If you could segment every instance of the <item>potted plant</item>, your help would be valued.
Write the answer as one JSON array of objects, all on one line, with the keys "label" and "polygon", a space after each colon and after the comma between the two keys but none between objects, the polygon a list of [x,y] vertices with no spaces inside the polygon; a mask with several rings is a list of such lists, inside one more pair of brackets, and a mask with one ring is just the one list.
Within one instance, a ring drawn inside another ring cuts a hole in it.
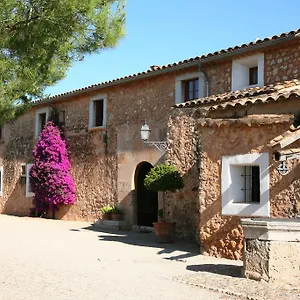
[{"label": "potted plant", "polygon": [[101,210],[103,219],[104,220],[111,220],[112,218],[112,213],[113,207],[109,205],[104,206]]},{"label": "potted plant", "polygon": [[112,220],[118,221],[122,219],[123,213],[123,211],[121,209],[116,206],[114,206],[111,212],[112,218]]},{"label": "potted plant", "polygon": [[152,168],[146,176],[144,182],[145,187],[149,190],[159,192],[163,192],[163,208],[159,209],[158,214],[158,222],[153,222],[156,237],[159,242],[173,242],[174,240],[176,222],[167,222],[165,219],[165,192],[168,191],[173,192],[184,187],[183,179],[179,172],[176,170],[175,166],[164,163]]}]

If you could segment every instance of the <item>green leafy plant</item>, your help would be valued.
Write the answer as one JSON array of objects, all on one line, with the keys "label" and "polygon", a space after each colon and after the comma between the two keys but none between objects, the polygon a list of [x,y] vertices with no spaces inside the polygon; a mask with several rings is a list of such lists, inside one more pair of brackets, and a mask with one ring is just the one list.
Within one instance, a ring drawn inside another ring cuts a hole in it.
[{"label": "green leafy plant", "polygon": [[162,219],[164,218],[164,213],[163,209],[159,209],[158,212],[158,217]]},{"label": "green leafy plant", "polygon": [[104,214],[108,213],[112,213],[112,212],[114,208],[112,206],[108,205],[106,206],[104,206],[101,210],[102,213]]},{"label": "green leafy plant", "polygon": [[149,190],[154,191],[169,191],[173,192],[177,190],[178,189],[182,189],[184,186],[183,178],[173,165],[163,164],[161,164],[151,169],[150,171],[146,176],[144,182],[145,187]]},{"label": "green leafy plant", "polygon": [[122,215],[123,213],[122,209],[121,209],[116,206],[115,205],[112,209],[111,213],[114,214],[118,214]]},{"label": "green leafy plant", "polygon": [[165,164],[161,164],[151,169],[144,179],[144,183],[145,187],[149,190],[158,192],[159,191],[163,192],[163,209],[158,210],[158,216],[164,220],[165,216],[164,212],[165,210],[165,192],[167,191],[174,192],[184,187],[184,182],[182,177],[175,167],[166,163]]}]

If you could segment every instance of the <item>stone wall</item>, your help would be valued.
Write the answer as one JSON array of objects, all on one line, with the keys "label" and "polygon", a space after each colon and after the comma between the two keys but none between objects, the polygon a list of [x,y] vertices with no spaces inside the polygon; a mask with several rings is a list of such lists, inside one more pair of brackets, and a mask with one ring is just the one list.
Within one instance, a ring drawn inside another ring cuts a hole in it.
[{"label": "stone wall", "polygon": [[199,241],[198,227],[199,219],[199,199],[198,201],[199,185],[200,149],[201,145],[195,128],[195,121],[193,118],[186,116],[182,116],[174,119],[170,118],[169,123],[168,143],[170,148],[167,154],[167,161],[176,166],[178,170],[183,176],[185,185],[183,189],[174,193],[167,193],[166,200],[166,219],[172,221],[176,221],[176,234],[182,237]]},{"label": "stone wall", "polygon": [[[152,130],[150,140],[166,140],[167,122],[171,106],[175,104],[175,77],[180,75],[198,70],[198,66],[179,71],[162,74],[145,79],[138,79],[131,82],[118,84],[92,91],[84,91],[76,96],[71,95],[59,101],[47,104],[55,107],[59,110],[65,110],[66,121],[65,134],[72,165],[72,170],[77,190],[77,204],[69,209],[61,210],[57,218],[94,220],[101,216],[100,208],[104,205],[119,202],[125,205],[129,223],[134,222],[135,184],[134,179],[136,168],[142,161],[147,161],[154,165],[164,160],[164,155],[153,148],[149,148],[141,142],[139,131],[142,121],[146,119]],[[219,204],[211,200],[207,201],[203,191],[199,192],[201,184],[217,188],[218,162],[212,160],[210,152],[216,145],[210,144],[210,151],[200,153],[202,145],[197,127],[193,118],[185,117],[177,120],[171,118],[169,140],[172,144],[167,159],[177,165],[185,177],[186,186],[184,190],[168,196],[168,217],[178,222],[178,233],[182,236],[194,236],[199,228],[199,208],[204,220]],[[45,104],[36,106],[16,121],[6,126],[5,141],[0,146],[0,159],[4,168],[4,194],[0,201],[1,212],[12,214],[27,215],[31,204],[31,199],[25,197],[25,179],[20,177],[21,164],[32,162],[32,150],[35,143],[34,134],[35,110]],[[265,84],[298,77],[299,55],[299,41],[277,48],[270,48],[263,50],[265,54]],[[213,63],[203,63],[202,67],[208,77],[209,85],[209,94],[216,94],[231,91],[231,58]],[[98,94],[107,94],[107,129],[88,131],[89,99]],[[207,228],[201,228],[204,240],[206,234],[215,236],[214,231],[223,232],[210,224],[227,224],[232,227],[235,243],[229,241],[229,237],[219,241],[221,247],[236,249],[240,246],[240,229],[235,230],[236,218],[222,219],[215,214],[216,223],[207,221]],[[290,205],[285,203],[289,191],[284,191],[278,182],[271,197],[284,200],[276,202],[278,207],[272,213],[279,216],[284,208]],[[199,166],[201,158],[201,168],[212,167],[212,175],[199,176]],[[202,132],[206,138],[214,140],[209,127]],[[225,255],[229,257],[238,257],[234,250]],[[211,191],[210,198],[217,199],[216,191]],[[216,253],[213,247],[209,247],[211,253]]]},{"label": "stone wall", "polygon": [[214,63],[205,64],[203,65],[203,69],[207,75],[208,76],[209,84],[209,95],[213,95],[220,94],[231,91],[231,79],[232,63],[230,59],[229,61],[225,61]]},{"label": "stone wall", "polygon": [[18,118],[18,121],[6,124],[4,130],[4,140],[0,147],[1,155],[1,163],[3,166],[3,195],[1,198],[1,212],[8,214],[28,215],[30,207],[32,206],[30,199],[25,197],[26,179],[21,176],[21,164],[32,162],[32,151],[34,143],[34,115],[32,111]]},{"label": "stone wall", "polygon": [[[128,199],[128,195],[134,195],[134,179],[136,167],[143,161],[147,161],[154,165],[164,160],[163,154],[156,149],[143,144],[140,137],[140,128],[145,118],[152,129],[150,140],[165,140],[168,115],[169,108],[175,103],[174,90],[175,76],[181,73],[177,72],[148,79],[144,79],[91,92],[86,92],[76,96],[71,96],[59,101],[46,104],[56,109],[65,111],[65,125],[64,132],[72,166],[71,171],[75,181],[77,202],[75,206],[62,208],[56,215],[57,218],[94,220],[101,217],[101,207],[108,204],[122,203],[125,207],[129,223],[134,223],[134,198]],[[33,199],[25,197],[25,189],[26,179],[20,176],[22,163],[33,163],[32,149],[37,141],[34,137],[35,121],[35,110],[47,105],[34,106],[31,110],[14,122],[5,126],[5,142],[0,145],[1,160],[4,167],[4,195],[0,199],[1,211],[8,214],[23,215],[28,215]],[[98,130],[89,130],[88,126],[90,98],[98,94],[107,94],[107,128]]]},{"label": "stone wall", "polygon": [[[228,156],[258,152],[272,152],[267,146],[272,139],[288,129],[289,124],[282,124],[280,125],[269,125],[257,126],[235,125],[216,127],[199,127],[199,132],[202,144],[201,169],[201,181],[202,190],[200,194],[200,236],[202,251],[207,252],[211,255],[220,256],[235,259],[240,259],[242,254],[243,240],[243,235],[239,218],[232,216],[221,216],[221,160],[222,156]],[[271,164],[270,175],[271,200],[272,214],[276,214],[278,203],[272,192],[272,186],[274,186],[278,178],[277,172]],[[280,207],[277,213],[284,214]],[[288,185],[284,185],[284,189],[289,189]]]},{"label": "stone wall", "polygon": [[300,46],[299,42],[290,43],[284,47],[277,48],[273,48],[265,51],[265,85],[271,84],[275,82],[281,82],[287,80],[291,80],[295,78],[299,78],[300,74],[299,72],[300,62]]},{"label": "stone wall", "polygon": [[[299,79],[300,77],[300,41],[296,40],[296,41],[283,44],[276,47],[271,47],[258,51],[249,51],[242,55],[239,55],[233,58],[234,59],[238,59],[257,54],[264,53],[264,85],[269,85],[278,82],[282,82],[286,80]],[[213,63],[203,63],[200,67],[204,70],[208,77],[209,85],[209,95],[214,95],[224,93],[231,91],[232,77],[231,79],[232,65],[232,59],[224,59]]]},{"label": "stone wall", "polygon": [[[268,145],[271,140],[289,129],[290,123],[254,125],[250,126],[243,124],[226,125],[226,121],[222,126],[203,126],[192,117],[193,113],[192,109],[173,110],[173,115],[169,122],[169,137],[171,148],[168,154],[168,160],[172,161],[183,174],[186,186],[182,193],[178,192],[169,199],[170,214],[176,215],[179,205],[182,205],[180,212],[184,212],[186,198],[191,205],[199,210],[199,219],[198,228],[199,232],[201,251],[216,256],[220,256],[233,259],[242,259],[243,235],[239,217],[221,215],[221,157],[258,152],[270,152],[270,193],[271,217],[287,217],[292,215],[288,212],[298,203],[300,189],[299,168],[299,162],[296,160],[288,162],[289,174],[284,176],[279,175],[276,168],[279,164],[272,161],[273,150]],[[200,163],[200,174],[192,169],[198,159]],[[290,147],[299,147],[300,143],[296,142]],[[197,153],[196,140],[199,144],[198,148],[202,154]],[[191,213],[192,221],[196,220]],[[181,227],[188,229],[181,223]],[[181,219],[176,216],[176,220]]]}]

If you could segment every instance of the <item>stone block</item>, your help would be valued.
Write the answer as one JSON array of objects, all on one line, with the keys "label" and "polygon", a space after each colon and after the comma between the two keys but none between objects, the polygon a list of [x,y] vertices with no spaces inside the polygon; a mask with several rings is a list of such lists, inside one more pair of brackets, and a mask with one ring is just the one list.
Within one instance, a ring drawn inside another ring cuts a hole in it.
[{"label": "stone block", "polygon": [[258,280],[264,280],[270,282],[278,282],[286,284],[299,285],[300,281],[300,219],[242,219],[242,224],[245,238],[244,243],[244,275],[248,278]]},{"label": "stone block", "polygon": [[105,229],[120,230],[128,229],[128,227],[125,221],[121,221],[105,220],[98,220],[94,223],[94,227],[95,226],[99,228]]}]

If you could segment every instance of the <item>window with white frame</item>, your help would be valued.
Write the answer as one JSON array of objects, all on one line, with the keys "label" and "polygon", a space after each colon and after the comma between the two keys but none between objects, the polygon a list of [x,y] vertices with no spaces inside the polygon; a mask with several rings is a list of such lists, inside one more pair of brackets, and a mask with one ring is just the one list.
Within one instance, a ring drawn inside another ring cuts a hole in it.
[{"label": "window with white frame", "polygon": [[226,156],[222,157],[222,170],[221,174],[222,194],[222,215],[257,216],[266,217],[270,215],[269,188],[269,153],[254,153],[252,154],[230,156]]},{"label": "window with white frame", "polygon": [[26,172],[26,164],[21,164],[20,173],[21,173],[21,177],[25,177],[25,179],[27,175]]},{"label": "window with white frame", "polygon": [[47,107],[45,108],[43,108],[36,111],[35,126],[35,137],[38,137],[47,121],[49,117],[49,108]]},{"label": "window with white frame", "polygon": [[94,97],[93,96],[90,100],[89,111],[89,128],[98,128],[105,127],[106,125],[106,115],[107,99],[106,95],[98,95]]},{"label": "window with white frame", "polygon": [[4,142],[5,134],[5,130],[4,123],[1,127],[0,125],[0,142]]},{"label": "window with white frame", "polygon": [[3,196],[3,166],[0,166],[0,196]]},{"label": "window with white frame", "polygon": [[232,89],[233,91],[251,87],[264,86],[264,54],[258,54],[254,55],[232,61]]},{"label": "window with white frame", "polygon": [[204,97],[204,76],[202,73],[198,72],[195,72],[191,73],[187,73],[176,77],[175,84],[175,102],[176,104]]},{"label": "window with white frame", "polygon": [[27,164],[26,167],[26,197],[33,197],[34,195],[34,193],[32,191],[30,179],[30,173],[29,173],[31,168],[33,164]]}]

